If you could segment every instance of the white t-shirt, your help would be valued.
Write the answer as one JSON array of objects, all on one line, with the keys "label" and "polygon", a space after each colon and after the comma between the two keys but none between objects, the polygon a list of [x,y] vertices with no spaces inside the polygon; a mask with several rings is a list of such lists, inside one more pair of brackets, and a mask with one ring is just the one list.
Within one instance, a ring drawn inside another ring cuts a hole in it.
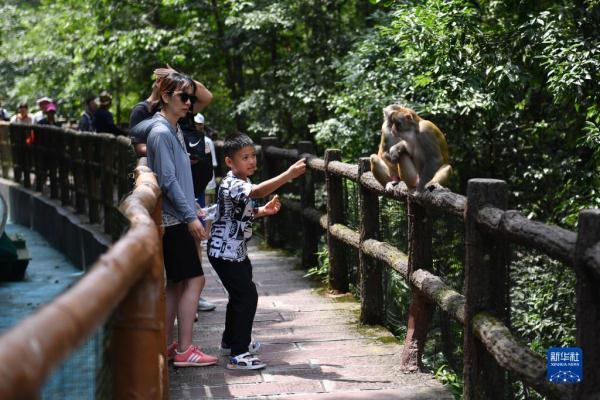
[{"label": "white t-shirt", "polygon": [[31,114],[28,114],[28,117],[24,119],[21,119],[19,114],[16,114],[12,116],[10,120],[11,123],[28,124],[33,124],[33,118]]},{"label": "white t-shirt", "polygon": [[230,170],[219,186],[217,198],[217,209],[216,216],[211,229],[211,235],[208,246],[208,255],[230,261],[243,262],[247,256],[247,247],[246,242],[252,237],[252,223],[254,216],[253,202],[249,195],[253,186],[249,179],[245,181],[235,176]]},{"label": "white t-shirt", "polygon": [[[212,164],[213,168],[218,166],[216,155],[216,153],[214,143],[210,138],[205,135],[204,137],[205,141],[205,149],[210,151],[212,160]],[[206,189],[206,190],[215,189],[216,187],[216,182],[214,172],[213,170],[213,173],[211,181],[207,184]]]},{"label": "white t-shirt", "polygon": [[33,122],[34,124],[38,124],[40,120],[41,121],[45,117],[43,111],[40,110],[33,114]]}]

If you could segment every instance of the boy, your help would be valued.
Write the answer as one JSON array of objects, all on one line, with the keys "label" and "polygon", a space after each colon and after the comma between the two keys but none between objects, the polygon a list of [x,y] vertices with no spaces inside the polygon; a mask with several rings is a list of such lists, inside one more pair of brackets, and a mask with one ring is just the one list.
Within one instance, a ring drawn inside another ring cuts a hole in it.
[{"label": "boy", "polygon": [[225,162],[230,170],[219,186],[217,198],[217,215],[213,223],[208,244],[208,258],[229,294],[229,301],[227,305],[225,326],[221,346],[222,352],[232,356],[226,368],[231,369],[253,370],[263,368],[267,365],[251,353],[257,353],[259,345],[251,342],[252,325],[257,306],[258,296],[256,287],[252,280],[252,266],[248,257],[246,243],[252,235],[251,224],[254,218],[276,214],[282,206],[277,196],[262,207],[254,208],[252,199],[267,196],[287,182],[303,174],[306,167],[304,158],[298,161],[282,174],[256,185],[251,184],[249,177],[256,171],[256,153],[253,142],[247,135],[239,134],[225,139],[224,148]]}]

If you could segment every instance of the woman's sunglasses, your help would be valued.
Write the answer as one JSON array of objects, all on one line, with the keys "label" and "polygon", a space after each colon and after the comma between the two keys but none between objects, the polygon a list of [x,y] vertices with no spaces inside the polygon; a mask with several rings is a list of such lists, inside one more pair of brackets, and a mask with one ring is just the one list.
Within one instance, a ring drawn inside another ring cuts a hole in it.
[{"label": "woman's sunglasses", "polygon": [[189,100],[192,105],[197,101],[197,97],[194,95],[189,94],[185,92],[181,92],[177,93],[172,93],[180,97],[180,98],[183,103],[185,103]]}]

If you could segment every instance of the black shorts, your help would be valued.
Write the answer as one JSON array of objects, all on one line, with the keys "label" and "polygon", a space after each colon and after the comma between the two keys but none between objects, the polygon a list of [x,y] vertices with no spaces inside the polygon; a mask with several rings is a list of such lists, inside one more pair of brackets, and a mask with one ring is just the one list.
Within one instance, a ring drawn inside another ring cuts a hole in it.
[{"label": "black shorts", "polygon": [[174,282],[178,282],[187,279],[204,275],[194,239],[188,230],[187,224],[179,224],[165,227],[163,239],[163,248],[164,262],[167,280]]}]

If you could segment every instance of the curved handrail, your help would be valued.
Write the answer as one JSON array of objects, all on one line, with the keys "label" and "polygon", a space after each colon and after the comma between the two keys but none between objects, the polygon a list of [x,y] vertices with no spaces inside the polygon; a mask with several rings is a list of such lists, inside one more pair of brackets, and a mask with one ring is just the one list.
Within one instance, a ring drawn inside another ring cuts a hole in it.
[{"label": "curved handrail", "polygon": [[[142,335],[141,343],[135,343],[133,347],[141,345],[149,356],[150,364],[136,359],[144,379],[139,379],[147,389],[141,393],[139,398],[163,398],[164,378],[164,359],[160,356],[164,350],[163,326],[161,314],[161,290],[163,286],[162,261],[162,249],[159,229],[155,222],[160,216],[160,191],[153,173],[146,167],[136,167],[136,189],[122,203],[120,209],[130,222],[130,230],[119,240],[94,264],[93,268],[70,289],[22,321],[0,337],[0,398],[13,399],[37,398],[41,385],[52,370],[87,338],[116,310],[116,329],[120,329],[134,319],[140,329],[151,332],[151,337]],[[134,310],[123,303],[138,299]],[[113,383],[113,394],[119,393],[117,389]]]}]

